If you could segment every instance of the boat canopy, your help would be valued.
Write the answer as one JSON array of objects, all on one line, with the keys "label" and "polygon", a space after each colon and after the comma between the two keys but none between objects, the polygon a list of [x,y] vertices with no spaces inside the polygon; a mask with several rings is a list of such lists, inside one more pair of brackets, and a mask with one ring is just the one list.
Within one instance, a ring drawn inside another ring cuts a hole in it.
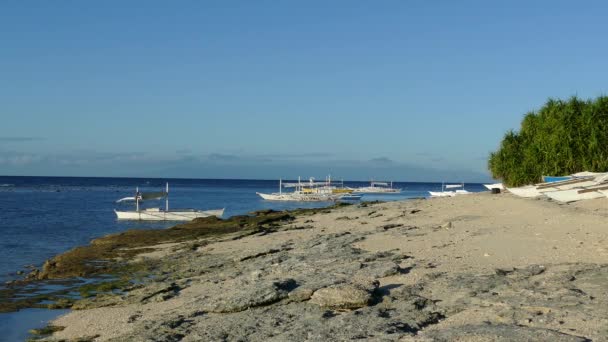
[{"label": "boat canopy", "polygon": [[285,187],[289,188],[290,187],[309,187],[322,186],[326,186],[329,184],[326,182],[301,182],[299,183],[282,183],[282,186]]},{"label": "boat canopy", "polygon": [[134,201],[137,199],[134,197],[124,197],[126,198],[122,198],[116,201],[116,203],[118,203],[126,201]]},{"label": "boat canopy", "polygon": [[375,181],[371,183],[374,185],[388,186],[388,183],[386,182],[375,182]]},{"label": "boat canopy", "polygon": [[140,199],[142,200],[146,200],[159,199],[164,198],[168,196],[168,193],[164,191],[160,192],[156,192],[140,193]]}]

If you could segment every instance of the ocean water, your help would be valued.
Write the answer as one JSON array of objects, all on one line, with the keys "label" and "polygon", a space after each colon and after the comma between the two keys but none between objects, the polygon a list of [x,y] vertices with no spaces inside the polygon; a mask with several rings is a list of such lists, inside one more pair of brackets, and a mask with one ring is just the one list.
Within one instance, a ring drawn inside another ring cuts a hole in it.
[{"label": "ocean water", "polygon": [[[92,239],[108,234],[133,229],[166,228],[172,226],[175,222],[139,222],[117,221],[112,209],[117,208],[115,201],[120,198],[133,195],[137,185],[141,191],[162,191],[167,181],[170,186],[170,207],[175,208],[217,209],[226,208],[224,217],[248,213],[255,210],[272,209],[278,210],[326,206],[332,203],[270,202],[261,199],[255,192],[274,192],[278,190],[278,181],[270,180],[161,179],[133,178],[27,177],[0,177],[0,284],[19,277],[15,274],[28,265],[39,267],[47,259],[76,246],[86,244]],[[23,310],[19,313],[0,314],[0,342],[26,339],[27,329],[43,325],[39,317],[52,318],[58,314],[43,310]],[[394,182],[393,187],[404,189],[400,194],[365,194],[363,201],[380,200],[384,201],[399,200],[428,196],[428,191],[440,191],[442,183],[422,183]],[[465,184],[465,189],[472,191],[484,191],[482,184]],[[344,185],[352,187],[368,186],[369,182],[344,181]],[[17,319],[23,324],[12,324]],[[164,206],[164,202],[158,202],[158,206]]]}]

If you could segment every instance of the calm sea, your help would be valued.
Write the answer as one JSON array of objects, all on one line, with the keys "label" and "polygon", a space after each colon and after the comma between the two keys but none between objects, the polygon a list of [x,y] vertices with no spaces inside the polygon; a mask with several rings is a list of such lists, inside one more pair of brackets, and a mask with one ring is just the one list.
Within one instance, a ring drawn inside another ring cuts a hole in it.
[{"label": "calm sea", "polygon": [[[167,181],[170,186],[170,205],[174,208],[186,208],[209,209],[226,208],[224,217],[240,214],[262,209],[274,209],[278,210],[331,205],[331,203],[284,203],[263,201],[255,192],[276,192],[279,181],[262,180],[168,179],[126,178],[50,177],[0,177],[0,280],[2,284],[17,277],[16,272],[28,265],[40,266],[46,259],[76,246],[86,244],[93,238],[130,229],[167,228],[176,223],[117,221],[113,210],[117,199],[133,195],[136,185],[143,191],[162,191]],[[58,314],[54,311],[38,309],[0,315],[0,341],[25,340],[28,328],[44,326],[44,321]],[[404,189],[400,194],[377,195],[367,194],[362,198],[366,201],[382,200],[387,201],[429,196],[427,191],[440,191],[442,183],[424,183],[394,182],[393,187]],[[486,189],[480,184],[466,184],[465,189],[472,191],[482,191]],[[368,186],[369,182],[345,181],[344,185],[352,187]]]}]

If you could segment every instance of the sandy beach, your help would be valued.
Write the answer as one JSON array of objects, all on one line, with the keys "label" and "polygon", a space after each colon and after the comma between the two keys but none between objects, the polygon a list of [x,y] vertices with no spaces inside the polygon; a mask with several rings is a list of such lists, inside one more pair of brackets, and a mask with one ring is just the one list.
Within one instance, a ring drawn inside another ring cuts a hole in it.
[{"label": "sandy beach", "polygon": [[608,200],[600,199],[565,205],[546,200],[516,198],[508,194],[480,193],[457,197],[355,205],[324,210],[275,225],[273,229],[251,235],[233,233],[202,243],[190,240],[149,247],[129,262],[134,263],[155,263],[155,276],[148,281],[125,288],[123,292],[103,294],[77,302],[73,311],[51,323],[61,329],[45,340],[138,341],[315,341],[363,339],[381,341],[608,341],[608,223]]}]

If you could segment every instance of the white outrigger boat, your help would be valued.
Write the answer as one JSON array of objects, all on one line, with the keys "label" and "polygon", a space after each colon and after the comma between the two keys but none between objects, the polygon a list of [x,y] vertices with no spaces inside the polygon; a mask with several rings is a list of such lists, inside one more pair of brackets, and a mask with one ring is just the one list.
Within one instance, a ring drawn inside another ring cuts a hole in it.
[{"label": "white outrigger boat", "polygon": [[495,189],[504,190],[504,188],[503,183],[495,183],[493,184],[483,184],[487,189],[491,191],[491,190]]},{"label": "white outrigger boat", "polygon": [[557,201],[566,203],[573,202],[581,200],[593,199],[606,197],[608,186],[604,185],[603,186],[599,186],[579,188],[566,190],[547,192],[543,193],[548,197]]},{"label": "white outrigger boat", "polygon": [[356,193],[400,193],[402,189],[398,188],[393,188],[393,182],[378,182],[372,180],[369,187],[361,187],[354,189],[355,194]]},{"label": "white outrigger boat", "polygon": [[[548,193],[562,192],[568,190],[583,189],[587,187],[591,187],[603,184],[608,180],[608,174],[601,173],[587,176],[580,176],[572,175],[575,176],[571,179],[560,181],[546,183],[542,183],[514,188],[507,188],[507,190],[515,195],[522,197],[535,197],[543,195],[548,195]],[[553,194],[555,200],[562,201],[558,198],[568,199],[563,202],[571,201],[571,197],[574,201],[577,196],[565,195],[568,194],[574,194],[574,192],[570,192],[557,195]],[[585,195],[588,197],[592,195]]]},{"label": "white outrigger boat", "polygon": [[[336,191],[336,188],[331,186],[329,182],[314,182],[314,178],[310,178],[309,183],[301,182],[299,177],[297,183],[284,183],[280,178],[279,183],[279,192],[269,194],[256,192],[256,194],[265,200],[274,201],[290,201],[313,202],[336,201],[349,194],[349,192]],[[283,192],[283,187],[288,188],[294,188],[294,192]]]},{"label": "white outrigger boat", "polygon": [[[169,186],[167,182],[165,191],[148,193],[139,192],[139,188],[136,188],[136,194],[132,197],[126,197],[118,200],[117,203],[131,201],[135,202],[135,211],[124,211],[114,210],[119,220],[135,220],[158,221],[189,221],[197,218],[213,216],[220,217],[223,215],[225,209],[209,210],[204,211],[195,209],[169,209],[169,202],[168,198]],[[157,200],[165,198],[165,208],[140,208],[140,202],[148,200]]]},{"label": "white outrigger boat", "polygon": [[[459,195],[463,195],[470,194],[470,192],[464,189],[464,183],[458,184],[446,184],[442,183],[442,190],[441,192],[429,191],[429,194],[433,197],[453,197]],[[457,188],[461,188],[463,189],[451,190],[447,190],[446,192],[446,189],[455,189]]]}]

